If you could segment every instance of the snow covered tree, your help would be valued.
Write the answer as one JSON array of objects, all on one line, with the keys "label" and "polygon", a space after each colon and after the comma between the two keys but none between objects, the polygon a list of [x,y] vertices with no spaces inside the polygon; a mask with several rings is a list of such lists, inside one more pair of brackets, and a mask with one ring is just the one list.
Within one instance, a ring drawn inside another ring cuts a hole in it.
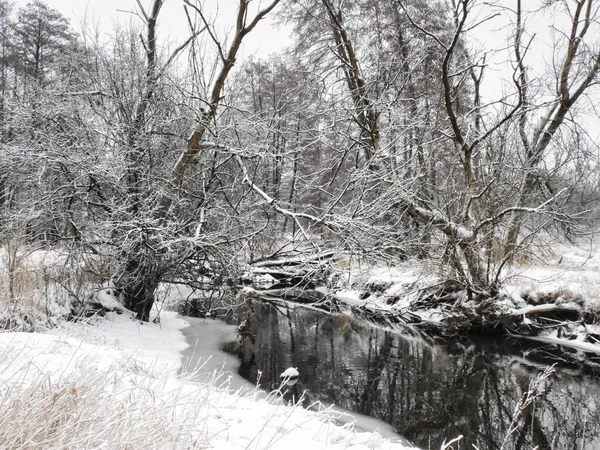
[{"label": "snow covered tree", "polygon": [[[190,135],[186,140],[185,149],[180,152],[167,177],[168,183],[163,183],[156,189],[154,198],[145,197],[143,203],[147,213],[137,227],[127,233],[122,249],[122,263],[116,279],[125,296],[125,304],[135,310],[139,319],[148,320],[159,282],[176,267],[182,267],[188,260],[194,260],[198,271],[202,272],[202,261],[198,261],[198,254],[202,259],[215,243],[205,243],[203,237],[208,230],[204,229],[203,213],[205,206],[202,192],[191,190],[194,186],[194,175],[189,173],[205,153],[220,149],[209,136],[215,137],[219,118],[218,114],[226,82],[235,63],[244,38],[253,30],[260,20],[276,6],[279,0],[275,0],[252,15],[247,0],[240,0],[235,25],[233,38],[228,47],[224,47],[216,37],[202,10],[202,5],[188,2],[188,6],[198,14],[218,51],[218,61],[215,68],[215,77],[206,97],[201,100],[206,106],[193,114],[198,118]],[[147,24],[146,54],[146,70],[144,94],[134,116],[134,132],[138,132],[147,109],[155,97],[160,73],[156,57],[156,20],[162,5],[162,0],[154,0],[149,14],[143,12]],[[200,199],[199,209],[190,218],[188,208],[190,197]],[[128,152],[135,152],[136,141],[130,143]],[[195,228],[189,226],[194,222],[198,223]],[[196,30],[192,29],[192,35],[198,34]],[[138,180],[134,177],[134,187]]]},{"label": "snow covered tree", "polygon": [[25,229],[27,234],[36,239],[51,231],[56,224],[55,215],[47,214],[60,201],[57,195],[48,205],[46,195],[59,187],[62,172],[58,167],[58,161],[64,157],[65,144],[78,133],[71,128],[73,124],[67,100],[59,93],[72,83],[67,60],[77,53],[78,43],[68,22],[63,16],[40,1],[28,4],[17,11],[16,18],[9,14],[9,10],[2,6],[2,26],[7,33],[2,33],[1,114],[1,141],[4,146],[0,181],[2,197],[0,204],[10,210],[4,211],[15,229]]},{"label": "snow covered tree", "polygon": [[23,71],[42,87],[47,81],[51,68],[55,64],[76,46],[76,39],[68,21],[62,14],[46,5],[42,0],[33,0],[18,11],[18,16],[13,33],[14,37],[14,47],[19,64]]},{"label": "snow covered tree", "polygon": [[[347,135],[347,148],[370,147],[364,155],[369,164],[361,173],[362,208],[358,202],[354,219],[371,224],[386,223],[379,231],[391,237],[393,228],[418,224],[423,237],[417,245],[426,246],[433,237],[442,244],[432,249],[446,275],[463,285],[471,298],[487,298],[497,291],[503,267],[543,228],[550,224],[570,222],[577,207],[562,208],[575,185],[560,185],[543,174],[542,166],[556,161],[556,173],[578,159],[573,153],[559,153],[551,142],[568,129],[563,125],[597,79],[599,55],[589,38],[596,23],[593,1],[552,2],[553,18],[570,17],[570,23],[557,38],[555,49],[555,80],[531,79],[529,65],[531,39],[524,16],[532,14],[517,1],[514,11],[498,7],[492,11],[476,0],[424,3],[400,0],[384,5],[369,1],[355,2],[297,1],[287,14],[302,37],[297,49],[310,52],[322,67],[337,67],[347,85],[353,110],[351,115],[357,131]],[[472,43],[477,33],[498,16],[512,24],[511,53],[495,46],[478,50]],[[488,61],[501,56],[511,61],[513,71],[505,80],[503,95],[495,96],[486,91]],[[533,88],[555,83],[557,94]],[[522,223],[530,223],[534,231],[522,236],[520,232]],[[540,122],[534,119],[548,105],[548,112]],[[410,217],[411,221],[393,221],[393,217]],[[332,40],[323,39],[328,29]],[[316,219],[324,224],[328,218],[320,217]],[[567,8],[567,14],[561,15],[560,8]]]}]

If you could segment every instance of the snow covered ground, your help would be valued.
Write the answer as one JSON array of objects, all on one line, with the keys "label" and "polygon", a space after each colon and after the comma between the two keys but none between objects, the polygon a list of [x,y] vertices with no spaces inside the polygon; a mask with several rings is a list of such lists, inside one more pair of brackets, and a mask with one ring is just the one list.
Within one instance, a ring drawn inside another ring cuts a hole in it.
[{"label": "snow covered ground", "polygon": [[187,323],[172,312],[162,312],[160,323],[139,323],[131,320],[127,314],[110,313],[106,318],[89,325],[67,323],[51,334],[10,332],[0,333],[0,448],[55,449],[175,449],[209,448],[220,449],[407,449],[407,445],[382,438],[378,434],[357,432],[350,425],[342,427],[334,423],[336,413],[331,410],[317,413],[295,406],[283,405],[273,394],[270,399],[247,393],[242,395],[223,388],[216,383],[201,383],[194,381],[192,376],[178,375],[182,362],[182,353],[187,346],[181,330]]},{"label": "snow covered ground", "polygon": [[[495,313],[520,318],[521,329],[526,331],[539,311],[557,310],[577,316],[578,320],[555,320],[556,327],[546,322],[543,330],[538,329],[536,339],[545,342],[569,347],[584,352],[600,353],[600,325],[594,323],[600,319],[600,254],[597,243],[590,241],[572,245],[556,244],[532,247],[530,256],[503,268],[501,276],[502,288],[499,298],[494,300]],[[431,262],[409,260],[387,267],[349,267],[346,275],[339,277],[346,282],[342,288],[334,291],[335,297],[347,304],[378,310],[395,312],[401,316],[408,312],[417,316],[425,323],[439,324],[455,312],[456,307],[468,309],[470,305],[462,292],[447,295],[443,302],[420,302],[421,296],[433,286],[439,286],[446,280]]]},{"label": "snow covered ground", "polygon": [[[209,354],[189,350],[182,331],[188,324],[174,313],[162,311],[160,323],[141,323],[131,320],[129,314],[109,313],[106,318],[87,324],[63,323],[61,327],[48,333],[0,333],[0,448],[68,449],[180,449],[200,448],[233,449],[299,448],[406,449],[406,445],[370,432],[361,432],[351,425],[337,426],[339,410],[330,409],[319,413],[281,404],[275,395],[267,398],[238,380],[212,374],[205,364],[196,371],[187,369],[180,375],[184,359],[203,365]],[[575,303],[600,318],[600,256],[584,248],[554,246],[532,261],[525,261],[505,274],[505,291],[511,299],[507,307],[523,311],[537,301],[542,307],[549,297],[561,304]],[[349,283],[336,291],[336,296],[350,305],[366,305],[400,312],[409,310],[421,291],[441,281],[433,266],[420,262],[408,261],[393,267],[364,268],[348,274]],[[599,351],[600,326],[576,324],[572,334],[566,337],[555,330],[540,339],[560,345],[570,344],[582,351]],[[231,329],[216,330],[207,327],[197,338],[209,348],[217,348],[215,343],[221,332],[231,334]],[[19,292],[24,298],[42,298],[41,291],[35,283],[27,283],[35,288]],[[443,317],[443,311],[422,311],[425,319],[433,321]],[[226,358],[210,365],[230,371],[232,362]],[[20,276],[33,277],[28,258],[21,267]],[[372,296],[362,299],[360,290],[367,285]],[[54,270],[55,261],[49,258],[49,270]],[[241,386],[246,388],[244,393],[236,392]],[[99,301],[112,299],[100,296]]]},{"label": "snow covered ground", "polygon": [[579,299],[584,307],[592,311],[600,311],[600,253],[594,243],[585,243],[578,246],[567,246],[558,244],[535,251],[536,258],[524,261],[517,266],[506,270],[504,275],[506,291],[517,300],[532,297],[537,300],[553,294],[559,294],[563,301],[568,301],[572,299]]}]

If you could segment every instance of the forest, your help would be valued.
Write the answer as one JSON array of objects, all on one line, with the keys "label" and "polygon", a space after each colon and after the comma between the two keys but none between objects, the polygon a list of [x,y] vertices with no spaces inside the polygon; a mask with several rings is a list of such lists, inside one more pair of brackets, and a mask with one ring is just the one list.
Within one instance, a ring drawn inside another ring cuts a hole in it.
[{"label": "forest", "polygon": [[[507,325],[528,323],[546,313],[593,323],[600,312],[579,293],[560,291],[511,299],[505,288],[515,269],[564,260],[556,248],[593,248],[599,210],[598,86],[600,65],[599,3],[593,0],[487,1],[475,0],[357,0],[240,0],[226,32],[203,0],[183,0],[188,38],[170,42],[168,29],[160,28],[164,0],[130,2],[131,20],[107,30],[73,24],[42,0],[19,6],[0,0],[0,241],[3,247],[1,292],[5,327],[34,297],[42,316],[87,315],[96,292],[109,286],[124,307],[146,322],[164,284],[180,284],[208,294],[200,301],[226,310],[266,278],[272,288],[307,290],[337,309],[335,291],[359,290],[362,299],[379,297],[396,318],[414,319],[414,310],[442,307],[454,317],[445,324],[481,328],[504,320],[497,306],[513,302]],[[411,303],[405,309],[401,295],[391,296],[390,287],[355,275],[379,267],[418,267],[428,275],[411,282]],[[290,32],[291,45],[270,55],[243,53],[245,40],[268,18]],[[41,250],[52,262],[24,269]]]}]

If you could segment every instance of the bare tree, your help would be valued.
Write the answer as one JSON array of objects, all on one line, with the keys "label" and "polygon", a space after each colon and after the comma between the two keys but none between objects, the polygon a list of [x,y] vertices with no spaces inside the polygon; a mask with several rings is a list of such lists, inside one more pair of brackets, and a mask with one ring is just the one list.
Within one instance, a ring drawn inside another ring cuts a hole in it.
[{"label": "bare tree", "polygon": [[[226,81],[235,63],[243,40],[269,12],[273,10],[280,0],[274,0],[261,10],[249,21],[249,2],[245,0],[239,0],[238,9],[233,39],[228,49],[224,51],[221,42],[214,36],[213,40],[218,49],[220,57],[220,68],[211,89],[210,96],[207,102],[207,107],[202,114],[200,122],[187,140],[187,148],[180,155],[171,172],[171,182],[176,186],[181,185],[187,168],[192,165],[200,152],[207,147],[204,142],[208,127],[216,119],[218,108],[222,100],[222,95]],[[201,8],[187,1],[187,4],[196,10],[208,26]],[[168,203],[162,206],[167,207]],[[215,35],[211,33],[211,38]]]},{"label": "bare tree", "polygon": [[[409,82],[401,86],[391,83],[386,86],[389,92],[397,88],[396,98],[406,95],[412,100],[405,103],[381,103],[386,94],[368,87],[381,72],[366,75],[358,61],[370,68],[367,46],[355,44],[370,31],[350,33],[343,15],[351,12],[329,1],[321,2],[334,34],[336,59],[340,62],[355,108],[354,116],[362,119],[361,133],[376,130],[377,139],[362,139],[363,145],[370,145],[370,155],[378,155],[379,161],[394,161],[398,143],[388,137],[397,134],[422,137],[416,146],[418,183],[410,175],[410,165],[381,164],[361,175],[369,183],[362,186],[378,186],[376,207],[359,206],[353,220],[375,224],[379,218],[405,214],[443,240],[441,257],[448,275],[463,283],[471,297],[480,294],[482,299],[497,291],[502,268],[518,247],[517,241],[521,224],[528,216],[544,217],[537,229],[553,221],[569,221],[572,217],[560,207],[570,186],[557,186],[533,196],[540,179],[539,168],[552,147],[552,140],[577,102],[594,82],[598,72],[598,54],[585,53],[580,46],[593,24],[595,10],[590,2],[564,2],[570,6],[571,28],[565,48],[557,78],[557,98],[550,103],[550,113],[538,124],[533,125],[533,118],[539,110],[531,96],[527,71],[528,52],[531,42],[524,42],[525,29],[521,1],[514,10],[513,67],[513,92],[485,105],[482,99],[486,61],[496,50],[490,49],[479,55],[469,49],[469,35],[495,18],[498,11],[477,16],[475,11],[482,5],[474,0],[460,0],[439,7],[447,13],[446,19],[420,16],[422,6],[414,2],[397,1],[387,13],[365,1],[360,5],[373,10],[375,19],[366,26],[378,30],[369,45],[382,49],[373,42],[382,42],[390,23],[404,23],[414,39],[433,45],[441,55],[439,59],[429,58],[425,68],[438,77],[441,97],[430,94],[423,106],[434,118],[436,110],[443,112],[425,127],[422,122],[406,120],[402,129],[397,123],[383,121],[387,114],[400,114],[404,105],[408,106],[406,117],[418,117],[419,109],[414,85]],[[396,55],[401,73],[412,74],[406,52],[411,42],[406,39],[407,30],[395,33],[400,44]],[[302,24],[318,23],[318,16],[299,2],[302,13],[295,16]],[[524,164],[517,169],[509,161],[516,157]],[[520,142],[515,142],[513,136],[520,136]],[[498,260],[498,246],[503,249]],[[506,16],[509,10],[500,10]]]},{"label": "bare tree", "polygon": [[[55,34],[34,26],[44,5],[36,1],[21,16],[14,42],[3,41],[1,50],[21,55],[22,65],[12,58],[2,60],[0,117],[5,158],[0,161],[0,206],[9,220],[16,211],[27,211],[24,229],[51,242],[71,242],[111,259],[110,274],[122,293],[125,305],[147,321],[160,281],[210,275],[215,281],[239,262],[276,254],[286,248],[339,247],[366,257],[434,257],[445,277],[459,282],[471,298],[486,299],[497,292],[504,267],[541,232],[558,223],[566,230],[583,208],[578,199],[596,179],[595,166],[583,152],[594,145],[576,125],[577,110],[598,80],[600,55],[591,40],[597,25],[598,8],[594,0],[552,2],[547,8],[566,8],[569,26],[564,34],[556,33],[554,78],[535,79],[529,67],[534,38],[528,34],[527,12],[519,0],[514,9],[490,9],[480,0],[451,0],[447,2],[296,0],[282,13],[292,24],[299,41],[288,55],[240,64],[243,41],[281,1],[240,1],[230,38],[221,38],[201,1],[185,1],[191,37],[169,52],[159,44],[157,24],[165,0],[154,0],[147,11],[138,3],[139,26],[118,29],[108,42],[89,36],[76,43],[63,18],[47,13],[48,26],[54,24]],[[499,15],[511,23],[509,84],[500,96],[492,97],[487,90],[489,61],[505,50],[474,48],[471,37]],[[19,191],[11,188],[16,175],[24,175]],[[187,64],[176,58],[187,54]],[[552,93],[543,89],[553,83]]]},{"label": "bare tree", "polygon": [[600,51],[595,51],[588,43],[588,34],[597,21],[598,7],[593,0],[562,2],[571,19],[570,27],[566,35],[566,46],[561,49],[562,56],[557,55],[558,71],[555,82],[556,91],[551,99],[544,105],[546,109],[539,121],[535,124],[531,112],[532,107],[528,84],[529,82],[523,60],[523,52],[527,50],[527,43],[522,42],[523,37],[522,6],[520,0],[517,3],[515,41],[514,46],[518,72],[515,82],[523,109],[519,113],[519,133],[523,150],[521,176],[514,205],[502,214],[509,214],[504,250],[504,258],[511,257],[518,246],[519,234],[524,214],[528,212],[527,208],[536,207],[531,196],[536,189],[536,181],[538,168],[548,154],[553,139],[575,106],[589,88],[595,84],[600,70]]},{"label": "bare tree", "polygon": [[[276,0],[257,12],[253,18],[249,19],[249,1],[240,0],[238,9],[233,38],[226,51],[212,29],[200,5],[190,2],[185,3],[198,14],[218,51],[219,59],[216,77],[212,85],[206,106],[187,141],[185,150],[181,152],[170,172],[169,185],[162,187],[151,218],[159,226],[174,231],[180,227],[167,225],[169,221],[177,222],[182,219],[170,211],[184,184],[186,171],[195,163],[203,150],[218,149],[205,137],[217,120],[218,108],[222,101],[226,82],[235,64],[243,40],[256,26],[280,1]],[[124,248],[125,252],[133,254],[125,256],[125,264],[121,266],[119,285],[123,287],[130,304],[135,306],[139,319],[148,320],[157,287],[167,270],[174,265],[179,267],[189,255],[190,250],[186,245],[180,248],[166,243],[146,226],[146,231]],[[146,15],[148,31],[147,48],[147,90],[144,98],[135,120],[142,120],[147,103],[152,98],[156,81],[156,66],[155,33],[156,19],[163,0],[155,0],[150,15]],[[200,238],[202,219],[195,230],[196,239]],[[153,248],[150,259],[143,257],[147,252],[148,247]],[[173,241],[172,235],[167,241]]]}]

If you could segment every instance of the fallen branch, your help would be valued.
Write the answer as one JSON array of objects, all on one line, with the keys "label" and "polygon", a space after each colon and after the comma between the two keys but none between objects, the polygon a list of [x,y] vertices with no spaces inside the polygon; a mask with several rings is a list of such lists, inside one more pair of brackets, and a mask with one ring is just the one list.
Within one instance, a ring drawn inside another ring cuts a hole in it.
[{"label": "fallen branch", "polygon": [[527,306],[519,309],[512,312],[512,315],[519,316],[529,316],[539,314],[554,312],[581,312],[581,309],[576,306],[572,305],[541,304],[543,305]]},{"label": "fallen branch", "polygon": [[324,259],[329,259],[335,255],[336,251],[334,250],[329,250],[318,253],[305,255],[305,254],[284,258],[268,260],[263,260],[252,263],[252,267],[264,267],[279,266],[294,265],[307,264],[315,262],[320,262]]}]

